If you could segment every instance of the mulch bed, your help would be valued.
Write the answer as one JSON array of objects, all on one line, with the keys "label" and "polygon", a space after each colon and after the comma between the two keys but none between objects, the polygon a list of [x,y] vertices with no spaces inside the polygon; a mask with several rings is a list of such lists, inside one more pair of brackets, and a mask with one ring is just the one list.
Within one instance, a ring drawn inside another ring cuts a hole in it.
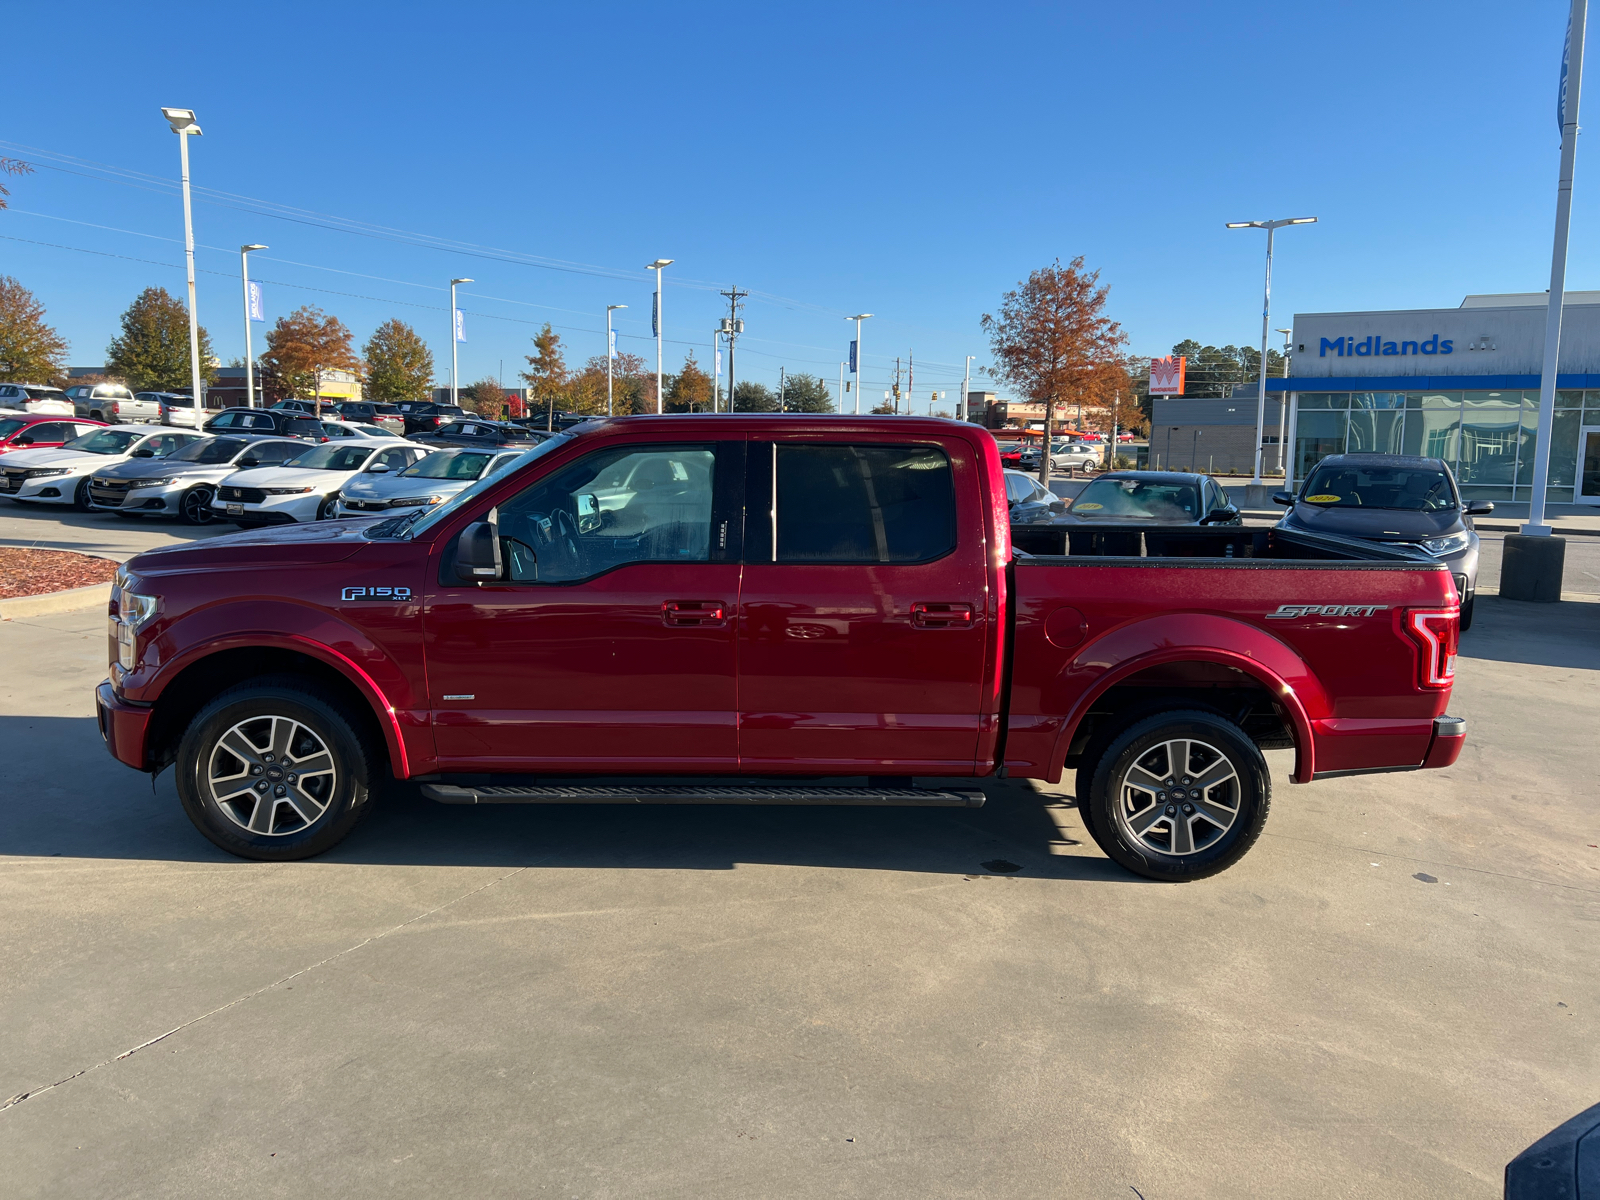
[{"label": "mulch bed", "polygon": [[115,561],[66,551],[8,547],[0,547],[0,599],[39,595],[111,581],[119,567]]}]

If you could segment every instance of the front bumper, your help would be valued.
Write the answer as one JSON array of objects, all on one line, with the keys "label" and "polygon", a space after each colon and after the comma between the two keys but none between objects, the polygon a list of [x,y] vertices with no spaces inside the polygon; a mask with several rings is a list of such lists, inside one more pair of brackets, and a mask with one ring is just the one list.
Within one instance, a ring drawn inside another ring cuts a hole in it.
[{"label": "front bumper", "polygon": [[189,485],[173,484],[152,488],[136,487],[120,491],[97,486],[91,477],[90,492],[91,508],[103,511],[174,513],[178,510],[178,500]]},{"label": "front bumper", "polygon": [[17,481],[7,474],[0,474],[0,494],[14,499],[50,503],[71,503],[75,490],[82,478],[81,474],[47,476]]},{"label": "front bumper", "polygon": [[212,500],[211,508],[216,518],[244,525],[286,524],[315,521],[318,508],[324,499],[323,494],[313,491],[308,493],[284,496],[269,496],[259,502],[228,502],[221,499],[220,494]]},{"label": "front bumper", "polygon": [[96,692],[97,719],[100,731],[112,756],[120,762],[140,770],[146,770],[146,738],[153,709],[130,704],[118,698],[109,680],[98,685]]}]

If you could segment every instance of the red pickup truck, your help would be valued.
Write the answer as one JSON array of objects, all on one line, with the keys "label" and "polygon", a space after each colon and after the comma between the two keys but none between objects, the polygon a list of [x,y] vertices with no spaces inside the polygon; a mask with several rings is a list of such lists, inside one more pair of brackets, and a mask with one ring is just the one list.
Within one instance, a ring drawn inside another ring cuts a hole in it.
[{"label": "red pickup truck", "polygon": [[1335,540],[1235,527],[1070,532],[1011,528],[996,444],[983,429],[939,419],[702,415],[598,419],[552,439],[446,501],[359,518],[264,530],[146,552],[127,563],[111,600],[110,677],[96,692],[100,727],[115,758],[146,773],[174,765],[181,803],[204,835],[233,854],[272,861],[310,857],[345,838],[391,775],[446,803],[982,804],[974,779],[997,776],[1055,781],[1074,768],[1082,820],[1107,854],[1136,873],[1172,881],[1221,871],[1249,850],[1266,818],[1271,784],[1261,749],[1294,748],[1294,780],[1450,765],[1464,743],[1465,723],[1448,716],[1459,603],[1448,571],[1430,563],[1361,560]]}]

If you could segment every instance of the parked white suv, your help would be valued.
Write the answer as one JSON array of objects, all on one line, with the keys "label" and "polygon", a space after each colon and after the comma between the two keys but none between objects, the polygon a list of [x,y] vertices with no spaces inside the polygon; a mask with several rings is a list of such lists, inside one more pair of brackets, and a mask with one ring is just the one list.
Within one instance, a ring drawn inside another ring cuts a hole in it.
[{"label": "parked white suv", "polygon": [[71,399],[61,389],[50,386],[24,383],[0,383],[0,410],[41,415],[59,415],[71,417],[76,415]]},{"label": "parked white suv", "polygon": [[75,415],[112,424],[144,422],[156,422],[159,417],[159,407],[147,399],[139,399],[125,385],[104,382],[72,386],[66,393],[74,405]]}]

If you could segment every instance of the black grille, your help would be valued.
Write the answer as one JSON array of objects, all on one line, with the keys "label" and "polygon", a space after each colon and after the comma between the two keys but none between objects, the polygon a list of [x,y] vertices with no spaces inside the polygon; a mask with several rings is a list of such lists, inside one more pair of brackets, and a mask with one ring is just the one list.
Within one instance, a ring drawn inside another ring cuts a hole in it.
[{"label": "black grille", "polygon": [[265,493],[262,488],[220,487],[218,494],[220,499],[225,502],[258,504],[265,501]]},{"label": "black grille", "polygon": [[365,512],[386,510],[389,502],[383,501],[366,501],[345,499],[342,504],[346,509]]},{"label": "black grille", "polygon": [[26,476],[25,470],[8,470],[0,474],[0,490],[11,492],[20,491]]},{"label": "black grille", "polygon": [[99,477],[94,477],[91,482],[91,489],[100,491],[122,493],[127,491],[132,485],[131,481],[116,480]]}]

